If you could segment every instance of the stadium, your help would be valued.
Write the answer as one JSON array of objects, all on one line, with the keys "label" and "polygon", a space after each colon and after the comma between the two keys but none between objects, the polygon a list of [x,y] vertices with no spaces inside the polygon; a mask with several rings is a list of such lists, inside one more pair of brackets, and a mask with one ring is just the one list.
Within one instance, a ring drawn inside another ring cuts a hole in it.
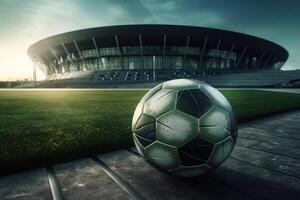
[{"label": "stadium", "polygon": [[74,31],[53,36],[34,43],[28,50],[28,54],[34,63],[46,76],[46,80],[37,83],[37,87],[91,87],[122,86],[147,87],[163,81],[178,78],[188,78],[201,80],[215,86],[232,87],[266,87],[281,86],[296,82],[299,78],[300,70],[288,71],[280,70],[288,58],[288,51],[281,46],[270,41],[249,35],[230,31],[209,28],[189,26],[145,24],[143,25],[125,25],[100,27]]}]

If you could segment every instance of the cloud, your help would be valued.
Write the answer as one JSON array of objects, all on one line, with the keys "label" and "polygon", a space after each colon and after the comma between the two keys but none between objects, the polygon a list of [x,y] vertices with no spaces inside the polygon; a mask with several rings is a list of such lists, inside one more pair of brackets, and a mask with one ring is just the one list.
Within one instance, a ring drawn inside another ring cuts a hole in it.
[{"label": "cloud", "polygon": [[189,2],[181,0],[168,0],[164,1],[156,0],[141,0],[144,6],[152,13],[153,17],[157,23],[170,24],[193,25],[197,24],[199,26],[216,26],[222,24],[223,20],[219,14],[215,12],[211,12],[205,9],[205,7],[197,5],[197,7],[193,7],[194,2],[189,0]]},{"label": "cloud", "polygon": [[225,1],[221,0],[217,0],[213,1],[209,0],[191,0],[187,1],[181,0],[169,0],[165,1],[155,0],[141,0],[152,13],[156,20],[159,22],[175,24],[182,24],[200,26],[205,26],[241,32],[264,38],[270,40],[279,44],[286,48],[289,52],[290,56],[284,68],[295,69],[300,69],[300,40],[297,39],[300,34],[299,20],[300,16],[299,9],[300,5],[300,1],[295,0],[291,0],[287,2],[283,1],[255,0],[250,1],[230,0]]}]

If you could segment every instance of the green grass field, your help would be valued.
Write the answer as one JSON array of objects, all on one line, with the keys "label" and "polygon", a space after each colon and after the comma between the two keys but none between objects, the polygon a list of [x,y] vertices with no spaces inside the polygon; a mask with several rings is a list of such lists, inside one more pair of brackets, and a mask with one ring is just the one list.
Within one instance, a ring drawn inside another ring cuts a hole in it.
[{"label": "green grass field", "polygon": [[[66,160],[79,158],[92,153],[99,153],[125,147],[132,145],[131,130],[131,120],[135,107],[140,99],[146,92],[145,90],[0,90],[0,170],[2,174],[7,172],[41,166]],[[259,117],[289,110],[300,109],[300,94],[295,94],[249,90],[225,90],[221,91],[229,100],[233,106],[240,122]]]}]

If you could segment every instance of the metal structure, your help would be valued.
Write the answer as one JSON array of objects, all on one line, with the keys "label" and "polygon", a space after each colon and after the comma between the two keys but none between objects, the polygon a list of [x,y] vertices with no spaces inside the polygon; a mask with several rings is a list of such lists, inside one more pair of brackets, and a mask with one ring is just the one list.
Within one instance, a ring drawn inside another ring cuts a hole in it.
[{"label": "metal structure", "polygon": [[[32,60],[36,59],[37,66],[49,77],[56,79],[57,75],[68,74],[67,79],[74,78],[73,74],[80,72],[98,71],[102,72],[107,71],[154,71],[158,73],[161,71],[181,71],[185,70],[207,74],[221,74],[239,70],[251,70],[268,69],[273,70],[280,69],[286,61],[288,57],[288,51],[281,46],[270,41],[249,35],[230,31],[200,27],[188,26],[143,24],[145,25],[130,25],[110,26],[86,29],[60,34],[44,39],[33,44],[28,50],[28,54]],[[150,79],[155,80],[154,72]]]}]

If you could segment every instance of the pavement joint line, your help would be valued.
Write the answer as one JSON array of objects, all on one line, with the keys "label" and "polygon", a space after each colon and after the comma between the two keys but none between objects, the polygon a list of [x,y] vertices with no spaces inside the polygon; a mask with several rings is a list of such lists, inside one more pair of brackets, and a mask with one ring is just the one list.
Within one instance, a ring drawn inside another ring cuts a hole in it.
[{"label": "pavement joint line", "polygon": [[240,147],[250,149],[264,152],[272,154],[277,155],[284,157],[291,158],[297,160],[299,160],[300,158],[300,157],[296,157],[288,155],[286,155],[278,153],[271,151],[258,148],[254,147],[257,145],[248,146],[244,145],[239,145],[239,144],[235,146]]},{"label": "pavement joint line", "polygon": [[[273,145],[275,143],[270,142],[270,140],[263,140],[265,139],[259,140],[254,138],[248,137],[246,135],[246,137],[242,135],[239,134],[238,137],[239,138],[250,140],[261,142],[263,142],[268,143]],[[300,147],[299,147],[295,145],[286,145],[285,143],[285,146],[291,148],[300,149]]]},{"label": "pavement joint line", "polygon": [[[256,134],[259,134],[265,136],[278,138],[285,139],[291,139],[291,137],[284,136],[280,136],[278,132],[278,134],[272,134],[274,135],[264,132],[256,132]],[[245,130],[241,129],[242,132],[245,132],[246,132],[247,134],[252,133],[254,132],[250,130]],[[293,140],[300,141],[300,139],[296,138],[292,138]],[[242,133],[240,133],[242,134],[244,133]]]},{"label": "pavement joint line", "polygon": [[[258,145],[262,145],[260,144],[264,142],[261,141],[257,141],[256,143],[249,146],[247,147],[252,148],[253,148]],[[238,145],[236,141],[236,145],[239,146],[239,144]],[[242,145],[241,145],[240,146],[244,146]],[[238,136],[237,137],[238,139]],[[246,146],[246,145],[245,144],[245,146]]]},{"label": "pavement joint line", "polygon": [[145,200],[145,198],[140,194],[125,180],[117,173],[111,169],[101,160],[96,156],[91,156],[91,159],[97,163],[105,173],[119,185],[133,200]]},{"label": "pavement joint line", "polygon": [[[250,126],[250,128],[259,128],[265,130],[266,130],[265,126],[270,126],[277,128],[288,128],[292,130],[299,130],[299,128],[297,127],[291,127],[287,125],[283,124],[282,124],[284,121],[282,121],[277,123],[281,123],[279,125],[276,125],[272,126],[272,125],[267,123],[265,124],[255,124]],[[286,121],[284,122],[288,123],[290,122],[286,122]],[[295,121],[297,120],[292,120]]]},{"label": "pavement joint line", "polygon": [[[286,135],[284,136],[280,135],[283,133],[290,134],[295,134],[295,132],[300,130],[300,129],[295,129],[295,131],[291,131],[291,129],[287,130],[286,131],[286,127],[285,129],[278,132],[275,132],[275,135],[268,132],[271,130],[274,130],[274,127],[270,126],[269,128],[256,127],[252,127],[248,126],[249,127],[243,127],[239,129],[241,131],[246,133],[253,132],[253,130],[258,130],[257,134],[258,133],[267,135],[271,135],[273,137],[285,137],[290,138]],[[300,139],[300,138],[298,139],[299,141]]]},{"label": "pavement joint line", "polygon": [[[267,140],[259,140],[252,138],[241,136],[239,133],[238,138],[240,138],[250,140],[261,142],[262,142],[268,143],[273,145],[275,144]],[[291,148],[300,149],[300,147],[299,147],[295,145],[286,145],[285,143],[285,146]]]},{"label": "pavement joint line", "polygon": [[278,170],[275,169],[270,167],[266,167],[256,164],[243,160],[236,158],[232,156],[230,156],[228,157],[234,160],[248,164],[254,166],[268,170],[282,174],[292,177],[300,179],[300,177],[299,176],[288,173]]},{"label": "pavement joint line", "polygon": [[[275,115],[273,120],[276,122],[280,122],[280,123],[284,122],[283,124],[277,125],[275,126],[282,126],[282,125],[286,126],[285,123],[288,123],[293,122],[297,120],[300,120],[300,117],[296,116],[291,117],[290,114],[288,117],[290,118],[285,118],[281,117],[275,118]],[[264,121],[262,120],[262,121],[260,124],[268,120],[264,120]]]},{"label": "pavement joint line", "polygon": [[57,178],[53,169],[51,166],[50,166],[46,167],[46,168],[48,179],[49,184],[52,197],[53,200],[64,200],[64,196],[62,194],[61,188],[58,182]]}]

